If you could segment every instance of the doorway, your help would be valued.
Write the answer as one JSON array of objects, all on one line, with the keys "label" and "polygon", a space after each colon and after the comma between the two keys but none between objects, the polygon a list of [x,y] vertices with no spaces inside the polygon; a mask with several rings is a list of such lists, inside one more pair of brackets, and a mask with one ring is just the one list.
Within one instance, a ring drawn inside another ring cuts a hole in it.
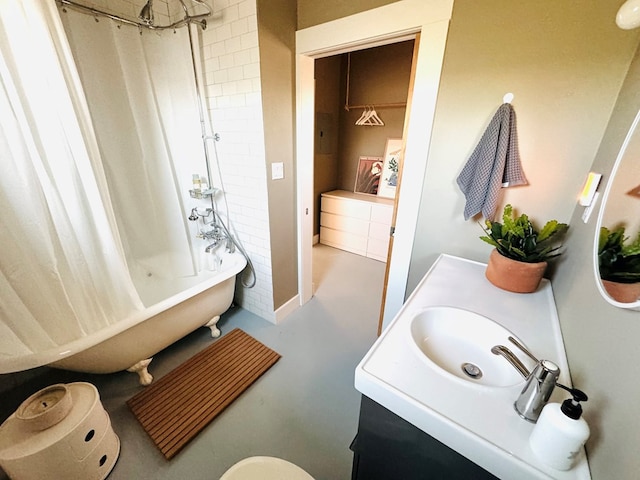
[{"label": "doorway", "polygon": [[406,126],[404,182],[398,194],[396,217],[396,231],[390,257],[385,303],[384,320],[385,324],[397,313],[405,299],[406,287],[419,203],[426,166],[444,49],[453,2],[449,0],[405,0],[298,31],[296,37],[296,140],[298,219],[299,292],[302,305],[312,298],[312,262],[314,198],[313,189],[313,164],[315,137],[315,59],[370,47],[384,45],[408,39],[421,32],[415,68],[415,85],[409,103],[421,107],[412,110],[410,121]]},{"label": "doorway", "polygon": [[[319,243],[367,257],[384,269],[387,260],[393,209],[401,162],[400,155],[409,94],[410,90],[415,39],[402,41],[321,58],[315,61],[314,213],[313,232],[314,244]],[[327,257],[314,252],[313,273],[322,268],[317,259]],[[318,275],[314,275],[314,294],[318,286]],[[370,300],[379,304],[381,299],[378,295]]]}]

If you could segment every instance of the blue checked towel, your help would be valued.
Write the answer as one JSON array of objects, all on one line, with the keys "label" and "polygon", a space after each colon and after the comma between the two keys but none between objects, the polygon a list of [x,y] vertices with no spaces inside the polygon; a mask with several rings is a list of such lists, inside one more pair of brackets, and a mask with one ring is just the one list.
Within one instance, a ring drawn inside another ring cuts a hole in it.
[{"label": "blue checked towel", "polygon": [[464,214],[465,221],[481,212],[486,219],[492,219],[495,212],[501,187],[524,185],[528,183],[522,169],[518,147],[515,111],[510,103],[504,103],[498,109],[469,159],[457,179],[457,183],[464,194],[466,199]]}]

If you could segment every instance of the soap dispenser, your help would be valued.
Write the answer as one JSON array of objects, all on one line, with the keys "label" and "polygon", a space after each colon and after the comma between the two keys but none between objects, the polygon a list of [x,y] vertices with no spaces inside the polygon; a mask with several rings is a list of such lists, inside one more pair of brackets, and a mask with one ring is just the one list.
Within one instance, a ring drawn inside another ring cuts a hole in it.
[{"label": "soap dispenser", "polygon": [[582,447],[589,437],[590,431],[588,425],[582,416],[582,407],[579,403],[588,400],[587,395],[582,391],[557,384],[571,393],[572,398],[565,400],[562,404],[550,403],[544,407],[530,437],[529,442],[532,450],[541,461],[558,470],[568,470],[572,468]]}]

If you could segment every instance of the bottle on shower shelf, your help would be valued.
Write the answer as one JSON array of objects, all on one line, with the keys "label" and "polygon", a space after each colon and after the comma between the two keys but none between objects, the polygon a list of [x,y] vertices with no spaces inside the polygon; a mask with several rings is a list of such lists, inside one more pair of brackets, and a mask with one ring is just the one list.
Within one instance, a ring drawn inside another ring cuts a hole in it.
[{"label": "bottle on shower shelf", "polygon": [[202,190],[202,185],[201,181],[200,176],[199,174],[193,174],[192,177],[193,190],[199,194]]}]

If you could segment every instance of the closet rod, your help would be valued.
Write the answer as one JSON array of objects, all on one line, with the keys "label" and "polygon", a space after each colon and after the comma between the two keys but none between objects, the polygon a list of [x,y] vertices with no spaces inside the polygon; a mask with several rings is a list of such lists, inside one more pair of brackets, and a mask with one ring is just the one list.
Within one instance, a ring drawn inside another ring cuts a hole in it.
[{"label": "closet rod", "polygon": [[348,54],[348,60],[346,82],[345,105],[344,107],[346,111],[348,111],[353,108],[357,108],[358,109],[370,107],[377,108],[395,108],[406,107],[407,103],[405,102],[391,103],[377,104],[355,105],[349,105],[350,81],[351,55],[351,51]]},{"label": "closet rod", "polygon": [[405,102],[400,102],[396,103],[373,104],[359,105],[345,105],[344,107],[347,112],[351,109],[360,109],[370,107],[372,107],[376,109],[381,108],[397,108],[406,107],[407,103]]}]

